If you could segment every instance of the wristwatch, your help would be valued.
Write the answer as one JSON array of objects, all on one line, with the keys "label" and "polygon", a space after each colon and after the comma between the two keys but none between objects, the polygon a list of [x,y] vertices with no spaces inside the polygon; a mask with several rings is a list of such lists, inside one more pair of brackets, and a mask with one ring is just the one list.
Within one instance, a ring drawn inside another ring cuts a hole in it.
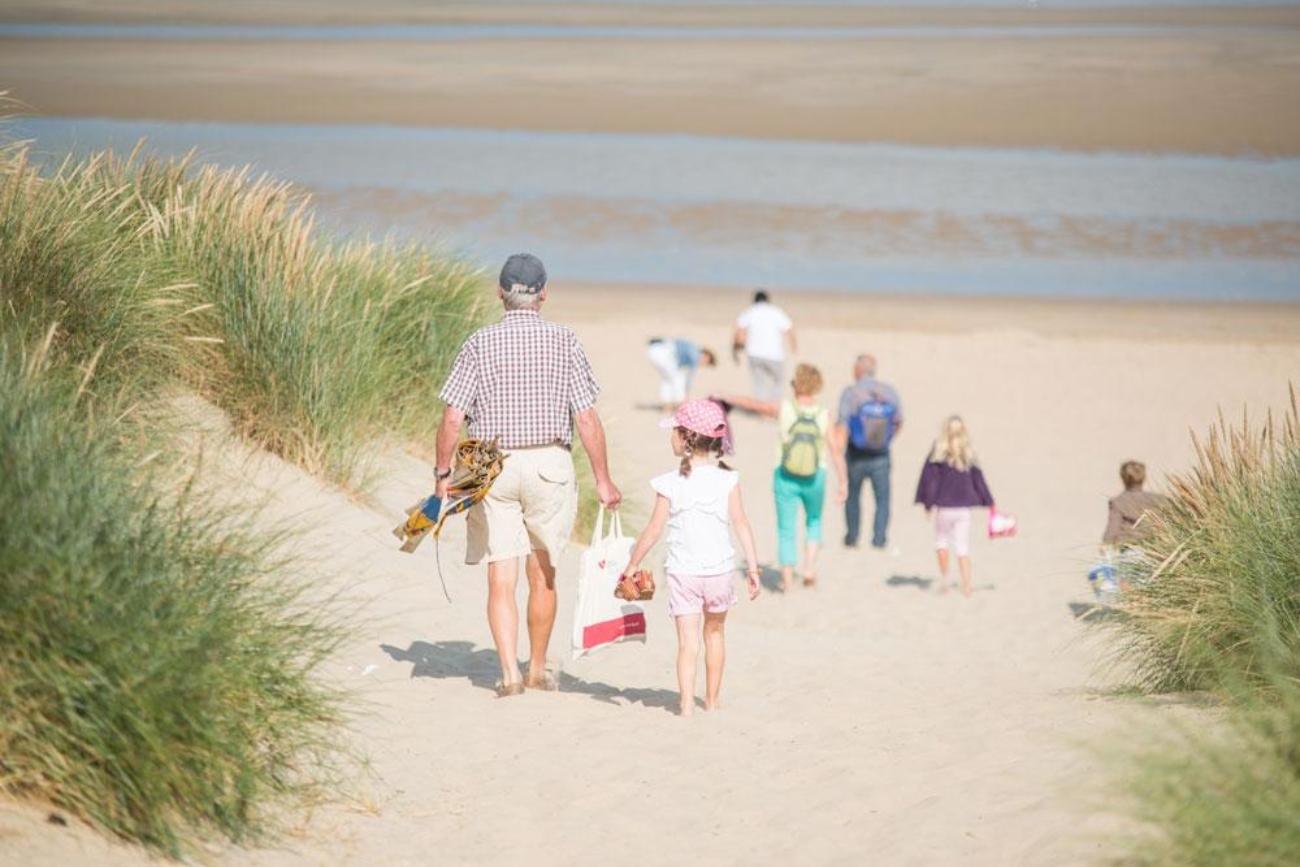
[{"label": "wristwatch", "polygon": [[444,470],[435,469],[435,477],[436,481],[442,481],[450,478],[452,474],[452,469],[448,468]]}]

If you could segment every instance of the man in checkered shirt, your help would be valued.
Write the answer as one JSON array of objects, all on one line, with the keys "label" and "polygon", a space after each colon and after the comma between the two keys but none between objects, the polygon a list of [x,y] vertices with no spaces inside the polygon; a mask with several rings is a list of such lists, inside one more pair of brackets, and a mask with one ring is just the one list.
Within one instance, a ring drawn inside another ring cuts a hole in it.
[{"label": "man in checkered shirt", "polygon": [[[544,320],[538,311],[547,298],[545,269],[539,259],[527,253],[508,258],[500,274],[498,295],[506,311],[500,322],[477,330],[463,345],[440,396],[446,405],[438,435],[436,452],[437,496],[445,498],[454,451],[466,419],[471,437],[496,440],[508,456],[486,499],[468,512],[467,564],[488,563],[488,620],[503,670],[498,696],[518,695],[526,688],[555,690],[556,682],[545,670],[547,647],[556,616],[555,563],[571,533],[577,507],[577,487],[570,443],[575,426],[592,465],[600,503],[616,509],[622,496],[609,475],[604,430],[594,405],[600,390],[582,346],[571,329]],[[529,596],[527,620],[531,648],[528,675],[521,680],[516,652],[518,624],[516,589],[519,557],[526,557]]]}]

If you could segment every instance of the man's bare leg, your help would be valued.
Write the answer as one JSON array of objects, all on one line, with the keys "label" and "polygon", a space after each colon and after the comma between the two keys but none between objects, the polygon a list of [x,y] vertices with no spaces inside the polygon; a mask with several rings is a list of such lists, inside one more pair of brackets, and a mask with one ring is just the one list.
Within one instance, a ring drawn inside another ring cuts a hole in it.
[{"label": "man's bare leg", "polygon": [[487,613],[489,625],[500,660],[503,684],[509,685],[520,681],[520,676],[517,655],[518,614],[516,600],[516,589],[518,573],[518,559],[511,559],[488,563],[488,590]]},{"label": "man's bare leg", "polygon": [[544,678],[548,646],[556,617],[557,605],[557,593],[555,589],[555,569],[546,551],[534,551],[527,559],[526,569],[529,582],[529,595],[527,617],[530,645],[529,680]]}]

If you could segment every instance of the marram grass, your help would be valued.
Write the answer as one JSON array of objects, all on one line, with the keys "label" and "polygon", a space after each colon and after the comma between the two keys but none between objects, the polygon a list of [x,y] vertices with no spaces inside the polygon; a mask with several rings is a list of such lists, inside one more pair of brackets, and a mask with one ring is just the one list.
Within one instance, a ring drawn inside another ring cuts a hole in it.
[{"label": "marram grass", "polygon": [[12,148],[0,168],[0,310],[31,340],[56,321],[65,347],[78,364],[95,363],[99,382],[112,383],[123,374],[142,386],[169,379],[187,383],[225,410],[244,436],[313,472],[343,483],[351,482],[380,438],[432,441],[440,411],[437,390],[464,337],[483,321],[486,297],[478,270],[414,245],[331,242],[315,231],[307,198],[287,184],[239,171],[104,153],[42,173],[29,163],[24,149]]},{"label": "marram grass", "polygon": [[58,805],[111,832],[173,855],[184,854],[195,838],[218,834],[238,841],[258,834],[276,807],[295,803],[330,766],[340,697],[318,684],[313,673],[336,643],[339,632],[298,602],[296,587],[281,574],[271,575],[270,539],[242,528],[188,491],[165,499],[118,442],[112,421],[90,422],[88,395],[67,372],[48,366],[49,344],[25,354],[10,340],[0,339],[0,791]]},{"label": "marram grass", "polygon": [[1133,585],[1120,604],[1124,616],[1110,621],[1117,633],[1119,657],[1131,667],[1140,686],[1157,691],[1218,688],[1247,681],[1267,690],[1276,676],[1300,681],[1300,422],[1294,390],[1289,410],[1279,423],[1270,417],[1261,426],[1218,424],[1204,441],[1196,441],[1198,462],[1190,471],[1170,478],[1171,505],[1150,520],[1149,532],[1142,544],[1147,556],[1128,575]]},{"label": "marram grass", "polygon": [[1300,417],[1293,389],[1290,409],[1279,423],[1270,417],[1260,426],[1219,424],[1197,447],[1197,462],[1190,472],[1171,478],[1172,503],[1155,519],[1143,544],[1148,556],[1128,576],[1135,584],[1122,601],[1122,616],[1111,621],[1119,639],[1118,652],[1143,688],[1152,691],[1209,689],[1222,700],[1222,715],[1193,728],[1178,725],[1122,751],[1123,803],[1145,831],[1131,840],[1130,863],[1163,867],[1280,867],[1300,863]]},{"label": "marram grass", "polygon": [[1222,722],[1193,731],[1183,727],[1162,733],[1154,746],[1149,744],[1125,751],[1119,780],[1128,794],[1121,801],[1145,830],[1130,836],[1130,857],[1122,863],[1155,867],[1288,867],[1300,863],[1300,692],[1293,683],[1279,683],[1270,702],[1253,698],[1231,709]]},{"label": "marram grass", "polygon": [[180,856],[207,835],[237,840],[256,836],[330,777],[342,699],[317,681],[314,673],[339,639],[327,609],[310,608],[274,558],[277,540],[150,468],[166,437],[140,435],[167,386],[192,388],[228,412],[242,435],[290,460],[342,483],[355,481],[377,439],[432,442],[440,408],[435,395],[455,350],[485,314],[477,272],[414,246],[333,243],[315,233],[305,198],[286,185],[242,173],[107,153],[36,170],[23,147],[0,148],[0,791],[58,805],[119,836]]}]

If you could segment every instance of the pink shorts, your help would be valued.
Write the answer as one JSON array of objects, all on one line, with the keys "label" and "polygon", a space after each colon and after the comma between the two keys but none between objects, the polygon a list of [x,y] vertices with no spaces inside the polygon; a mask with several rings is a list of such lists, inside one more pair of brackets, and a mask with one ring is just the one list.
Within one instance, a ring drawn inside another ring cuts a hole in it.
[{"label": "pink shorts", "polygon": [[684,576],[668,573],[667,578],[669,589],[669,612],[671,616],[698,615],[702,612],[723,613],[738,603],[731,572],[712,575],[688,575]]},{"label": "pink shorts", "polygon": [[935,520],[936,550],[951,550],[959,557],[969,555],[969,538],[971,522],[971,508],[947,508],[941,507],[936,509]]}]

